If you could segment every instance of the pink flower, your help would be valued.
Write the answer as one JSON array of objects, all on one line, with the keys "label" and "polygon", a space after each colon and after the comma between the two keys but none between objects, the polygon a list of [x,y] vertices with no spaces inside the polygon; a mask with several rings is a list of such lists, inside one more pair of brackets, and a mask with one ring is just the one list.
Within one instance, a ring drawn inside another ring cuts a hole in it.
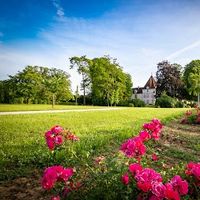
[{"label": "pink flower", "polygon": [[162,197],[158,197],[154,195],[150,196],[149,200],[163,200],[163,198]]},{"label": "pink flower", "polygon": [[152,159],[153,161],[157,161],[158,159],[157,155],[155,153],[153,154],[152,155]]},{"label": "pink flower", "polygon": [[130,139],[129,139],[121,145],[120,150],[124,152],[124,154],[128,157],[133,157],[137,158],[145,154],[146,150],[146,146],[143,143],[142,139],[139,137],[135,137]]},{"label": "pink flower", "polygon": [[150,182],[137,182],[137,185],[138,189],[143,190],[141,191],[146,192],[150,191],[152,186]]},{"label": "pink flower", "polygon": [[154,182],[152,185],[152,193],[157,197],[164,198],[165,197],[166,187],[162,184],[164,183],[158,182]]},{"label": "pink flower", "polygon": [[46,142],[48,147],[50,150],[54,150],[55,146],[54,139],[55,138],[49,137],[47,139],[46,137]]},{"label": "pink flower", "polygon": [[50,200],[60,200],[60,196],[54,196],[50,198],[52,199]]},{"label": "pink flower", "polygon": [[55,135],[54,141],[56,145],[62,145],[63,143],[63,137],[61,135],[57,135],[56,137]]},{"label": "pink flower", "polygon": [[158,140],[160,137],[160,132],[162,128],[162,124],[161,124],[160,120],[156,119],[154,119],[149,123],[147,123],[143,125],[143,128],[148,131],[151,135],[151,136],[154,140]]},{"label": "pink flower", "polygon": [[48,167],[44,172],[42,179],[42,187],[47,190],[52,189],[57,181],[64,181],[66,182],[73,174],[73,169],[71,168],[64,168],[61,166],[50,166],[52,167]]},{"label": "pink flower", "polygon": [[51,128],[51,132],[52,132],[57,135],[63,131],[63,128],[60,126],[57,125]]},{"label": "pink flower", "polygon": [[193,170],[193,172],[192,170],[193,174],[197,180],[200,180],[200,166],[196,166]]},{"label": "pink flower", "polygon": [[145,192],[147,192],[151,190],[153,186],[153,185],[155,182],[159,183],[157,182],[162,182],[162,178],[161,175],[152,169],[148,168],[144,168],[144,169],[136,173],[135,178],[137,182],[137,187],[141,190]]},{"label": "pink flower", "polygon": [[151,137],[151,136],[147,131],[143,130],[139,133],[139,137],[142,139],[143,143],[144,141],[148,141]]},{"label": "pink flower", "polygon": [[187,166],[186,174],[191,175],[193,175],[199,182],[200,180],[200,163],[194,163],[190,162]]},{"label": "pink flower", "polygon": [[53,137],[53,133],[51,131],[47,131],[45,134],[46,139],[47,138],[49,138]]},{"label": "pink flower", "polygon": [[126,174],[122,175],[121,179],[123,184],[126,185],[128,185],[129,181],[129,178],[128,173],[124,173]]},{"label": "pink flower", "polygon": [[143,170],[137,173],[135,177],[138,182],[149,182],[153,181],[162,182],[162,178],[161,175],[152,169],[148,168],[144,168]]},{"label": "pink flower", "polygon": [[75,134],[68,132],[70,133],[68,133],[66,138],[69,140],[74,141],[79,141],[80,140],[79,137],[78,138]]},{"label": "pink flower", "polygon": [[187,181],[183,180],[182,179],[180,176],[177,175],[175,176],[171,179],[170,183],[173,187],[173,189],[178,191],[180,195],[186,195],[188,192],[188,185]]},{"label": "pink flower", "polygon": [[135,175],[136,174],[142,170],[142,166],[141,165],[137,163],[134,163],[129,165],[129,170],[132,174],[134,177]]},{"label": "pink flower", "polygon": [[42,178],[42,187],[47,190],[48,190],[54,187],[55,184],[58,178],[57,172],[55,171],[53,167],[50,167],[46,169]]},{"label": "pink flower", "polygon": [[180,197],[177,191],[173,189],[173,187],[170,183],[166,183],[168,184],[165,184],[166,190],[165,194],[165,198],[169,200],[180,200]]},{"label": "pink flower", "polygon": [[61,179],[65,181],[69,181],[68,180],[73,174],[73,169],[71,168],[67,168],[63,170],[61,175],[60,176]]}]

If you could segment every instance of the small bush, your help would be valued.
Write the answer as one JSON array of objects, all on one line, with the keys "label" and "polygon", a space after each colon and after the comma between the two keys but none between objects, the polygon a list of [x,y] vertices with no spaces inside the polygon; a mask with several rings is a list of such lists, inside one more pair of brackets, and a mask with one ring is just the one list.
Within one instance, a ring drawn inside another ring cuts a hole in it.
[{"label": "small bush", "polygon": [[173,98],[164,93],[160,96],[160,97],[156,99],[156,103],[154,104],[158,107],[165,108],[172,108],[176,107],[176,99]]},{"label": "small bush", "polygon": [[135,106],[133,107],[145,107],[145,102],[143,100],[139,99],[134,99],[129,103],[131,103]]}]

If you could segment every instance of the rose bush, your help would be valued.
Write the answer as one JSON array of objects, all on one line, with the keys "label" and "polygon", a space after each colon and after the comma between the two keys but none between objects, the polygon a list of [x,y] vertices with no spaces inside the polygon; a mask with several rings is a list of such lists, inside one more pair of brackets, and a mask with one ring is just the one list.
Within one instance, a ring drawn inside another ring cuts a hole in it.
[{"label": "rose bush", "polygon": [[[46,168],[41,181],[43,189],[56,191],[55,195],[50,199],[57,200],[68,197],[71,192],[75,190],[78,194],[80,186],[84,186],[84,189],[79,196],[84,196],[84,192],[87,192],[89,187],[94,188],[98,185],[102,185],[102,189],[98,192],[102,194],[102,200],[106,195],[110,195],[110,190],[114,191],[116,186],[121,193],[119,198],[131,199],[137,196],[137,200],[179,200],[182,198],[189,199],[189,194],[192,198],[198,196],[200,181],[200,163],[189,163],[186,167],[185,175],[180,173],[176,175],[176,171],[171,171],[170,176],[166,174],[167,172],[157,167],[164,166],[155,147],[153,152],[149,155],[149,144],[156,146],[156,142],[160,139],[163,126],[158,119],[154,119],[150,122],[144,124],[141,131],[134,137],[132,137],[121,144],[119,154],[116,156],[110,157],[101,155],[94,158],[93,164],[85,164],[87,176],[91,176],[91,182],[87,182],[88,179],[83,180],[84,184],[72,180],[75,170],[72,168],[64,168],[63,166],[57,165],[51,166]],[[45,136],[48,147],[51,151],[58,149],[68,140],[75,141],[79,140],[79,138],[69,131],[65,131],[61,126],[55,126],[45,133]],[[122,186],[119,186],[119,177],[121,173],[121,178]],[[94,199],[95,195],[90,194],[89,198]],[[187,111],[188,117],[191,113]],[[156,165],[152,165],[152,163],[159,163]],[[153,166],[157,166],[155,171]]]}]

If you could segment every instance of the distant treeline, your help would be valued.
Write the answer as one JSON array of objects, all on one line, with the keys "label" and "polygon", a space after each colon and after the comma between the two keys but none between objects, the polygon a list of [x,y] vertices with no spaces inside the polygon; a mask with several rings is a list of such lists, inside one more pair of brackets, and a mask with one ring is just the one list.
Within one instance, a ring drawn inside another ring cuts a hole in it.
[{"label": "distant treeline", "polygon": [[81,90],[83,90],[83,96],[80,96],[77,89],[75,95],[72,94],[70,81],[69,78],[69,74],[64,71],[59,69],[35,66],[27,66],[23,71],[19,72],[13,76],[9,76],[7,80],[0,81],[0,103],[25,103],[46,104],[65,103],[71,101],[78,101],[82,100],[82,104],[87,104],[86,100],[88,99],[90,104],[97,105],[116,105],[120,103],[128,102],[130,100],[132,93],[132,83],[131,76],[123,71],[122,67],[117,63],[116,59],[112,59],[111,57],[107,56],[91,59],[86,58],[86,55],[81,57],[74,57],[70,58],[71,68],[76,67],[79,74],[81,74],[82,79],[81,84]]}]

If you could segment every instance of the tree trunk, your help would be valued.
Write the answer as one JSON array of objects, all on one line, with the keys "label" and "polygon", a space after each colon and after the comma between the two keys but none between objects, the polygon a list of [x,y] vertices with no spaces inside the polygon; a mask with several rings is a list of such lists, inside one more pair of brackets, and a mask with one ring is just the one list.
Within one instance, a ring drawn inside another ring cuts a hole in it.
[{"label": "tree trunk", "polygon": [[86,101],[85,92],[85,85],[83,89],[84,91],[83,100],[83,104],[86,105]]},{"label": "tree trunk", "polygon": [[109,94],[107,92],[107,105],[109,108]]},{"label": "tree trunk", "polygon": [[198,95],[198,105],[200,108],[200,92]]},{"label": "tree trunk", "polygon": [[53,92],[52,99],[52,108],[54,108],[55,102],[55,94]]},{"label": "tree trunk", "polygon": [[75,98],[75,103],[77,106],[77,95]]}]

